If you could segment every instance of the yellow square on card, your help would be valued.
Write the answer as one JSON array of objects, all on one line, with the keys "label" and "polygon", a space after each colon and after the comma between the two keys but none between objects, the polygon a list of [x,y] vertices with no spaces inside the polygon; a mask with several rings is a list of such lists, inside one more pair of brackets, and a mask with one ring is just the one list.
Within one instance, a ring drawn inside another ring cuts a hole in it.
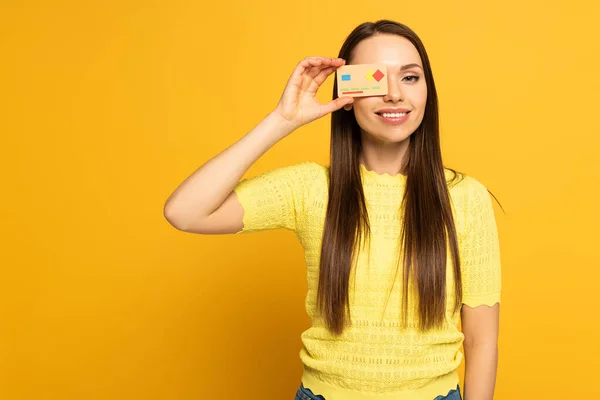
[{"label": "yellow square on card", "polygon": [[384,64],[358,64],[354,65],[345,65],[337,69],[336,74],[337,91],[338,97],[346,96],[357,97],[386,95],[388,91],[387,68]]}]

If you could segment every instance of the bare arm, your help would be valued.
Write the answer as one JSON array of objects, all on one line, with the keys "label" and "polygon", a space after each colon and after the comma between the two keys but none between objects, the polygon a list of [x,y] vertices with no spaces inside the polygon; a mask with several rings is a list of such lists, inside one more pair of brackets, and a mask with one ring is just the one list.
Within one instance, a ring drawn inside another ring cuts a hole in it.
[{"label": "bare arm", "polygon": [[164,214],[169,223],[178,229],[198,233],[235,233],[242,229],[243,209],[237,200],[233,190],[244,174],[264,153],[280,140],[292,132],[294,128],[286,119],[272,112],[253,129],[238,141],[203,165],[178,186],[165,203]]},{"label": "bare arm", "polygon": [[326,104],[322,104],[315,99],[317,89],[338,67],[344,64],[344,60],[319,57],[309,57],[299,63],[288,81],[277,108],[241,139],[225,150],[205,163],[177,187],[167,200],[164,207],[164,217],[177,229],[189,232],[207,234],[232,233],[239,232],[243,226],[243,210],[233,190],[247,170],[271,147],[299,127],[351,103],[353,99],[349,97],[338,98]]},{"label": "bare arm", "polygon": [[465,400],[492,400],[495,388],[498,359],[498,348],[497,344],[499,328],[499,302],[492,307],[482,305],[474,308],[464,305],[461,311],[462,330],[465,336],[464,344],[466,368],[465,372],[464,395]]}]

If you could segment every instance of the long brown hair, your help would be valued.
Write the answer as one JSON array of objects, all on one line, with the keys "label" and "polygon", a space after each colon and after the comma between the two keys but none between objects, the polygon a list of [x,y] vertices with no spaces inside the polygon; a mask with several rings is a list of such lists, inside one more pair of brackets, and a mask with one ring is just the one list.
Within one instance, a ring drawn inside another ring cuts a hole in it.
[{"label": "long brown hair", "polygon": [[[450,204],[448,184],[453,185],[458,175],[462,178],[464,174],[449,168],[455,174],[450,182],[446,181],[440,145],[437,96],[432,72],[426,51],[419,37],[408,26],[389,20],[381,20],[373,23],[367,22],[356,27],[345,40],[338,55],[350,64],[355,46],[363,40],[377,34],[396,34],[408,39],[417,49],[421,57],[427,89],[427,100],[422,123],[410,137],[409,148],[402,167],[406,174],[406,184],[401,206],[404,214],[400,247],[403,251],[404,279],[403,318],[406,323],[409,278],[413,272],[418,294],[419,327],[422,331],[441,325],[445,319],[446,283],[447,237],[449,242],[454,268],[456,298],[453,314],[460,309],[462,302],[462,286],[458,240]],[[371,233],[361,178],[359,159],[362,148],[361,131],[353,113],[340,109],[331,115],[331,141],[329,177],[329,195],[322,243],[317,301],[318,309],[324,316],[328,330],[340,335],[350,319],[350,311],[348,291],[351,268],[357,256],[357,249]],[[333,98],[337,98],[337,83],[334,83]]]}]

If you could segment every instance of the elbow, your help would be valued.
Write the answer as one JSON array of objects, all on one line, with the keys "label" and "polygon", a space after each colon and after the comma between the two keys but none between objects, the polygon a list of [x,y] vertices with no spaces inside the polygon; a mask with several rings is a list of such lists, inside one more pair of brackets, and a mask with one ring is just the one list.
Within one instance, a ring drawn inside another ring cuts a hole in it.
[{"label": "elbow", "polygon": [[163,215],[165,219],[169,222],[169,224],[178,230],[185,231],[185,222],[184,224],[185,219],[181,217],[181,216],[168,200],[163,207]]}]

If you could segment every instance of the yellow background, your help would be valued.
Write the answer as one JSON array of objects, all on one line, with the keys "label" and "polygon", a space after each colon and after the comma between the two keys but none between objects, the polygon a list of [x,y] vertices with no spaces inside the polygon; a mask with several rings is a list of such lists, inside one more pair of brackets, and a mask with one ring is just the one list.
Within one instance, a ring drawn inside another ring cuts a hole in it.
[{"label": "yellow background", "polygon": [[[176,231],[163,217],[163,204],[173,189],[197,167],[241,137],[275,107],[287,79],[297,62],[308,55],[336,56],[345,36],[360,22],[390,17],[411,26],[421,37],[429,53],[440,98],[442,142],[446,165],[473,175],[498,197],[507,214],[495,205],[502,249],[503,275],[499,366],[495,399],[583,399],[599,393],[597,375],[600,364],[598,214],[600,171],[598,4],[590,1],[418,2],[307,1],[301,2],[83,1],[3,1],[0,10],[0,113],[2,190],[0,314],[0,399],[292,399],[301,379],[300,334],[310,323],[303,309],[306,283],[302,249],[291,231],[273,231],[244,236],[200,236]],[[329,147],[328,117],[303,128],[275,146],[248,171],[248,176],[276,167],[307,160],[328,163]],[[319,96],[324,101],[330,99],[333,81],[329,78]]]}]

